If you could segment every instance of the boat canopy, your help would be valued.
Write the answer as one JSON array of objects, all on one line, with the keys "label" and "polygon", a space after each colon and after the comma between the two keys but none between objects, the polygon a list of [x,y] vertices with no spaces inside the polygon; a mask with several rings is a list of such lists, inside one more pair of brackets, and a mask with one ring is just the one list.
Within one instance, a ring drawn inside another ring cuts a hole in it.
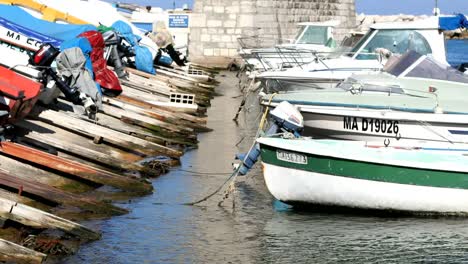
[{"label": "boat canopy", "polygon": [[403,55],[390,58],[384,67],[383,70],[388,73],[398,77],[411,77],[442,80],[455,82],[468,83],[468,76],[457,70],[456,69],[441,63],[437,61],[431,56],[422,55],[414,51],[409,51]]},{"label": "boat canopy", "polygon": [[15,6],[0,4],[0,17],[10,21],[14,21],[14,23],[25,28],[33,29],[37,32],[60,40],[66,40],[71,39],[76,37],[80,34],[87,31],[92,30],[96,30],[96,27],[92,25],[82,25],[60,24],[55,23],[36,18],[21,8],[17,6]]},{"label": "boat canopy", "polygon": [[439,20],[439,28],[442,30],[453,30],[461,28],[468,28],[468,20],[466,16],[462,14],[459,14],[455,16],[448,16],[440,17]]}]

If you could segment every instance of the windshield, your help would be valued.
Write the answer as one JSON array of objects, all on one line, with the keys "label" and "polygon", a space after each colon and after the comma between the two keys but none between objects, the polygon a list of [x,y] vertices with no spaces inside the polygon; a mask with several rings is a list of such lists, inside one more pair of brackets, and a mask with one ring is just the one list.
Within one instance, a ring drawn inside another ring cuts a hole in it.
[{"label": "windshield", "polygon": [[412,77],[443,80],[457,82],[468,83],[468,76],[453,68],[438,62],[430,56],[424,56],[412,50],[401,56],[395,56],[389,59],[383,69],[386,72],[398,77]]},{"label": "windshield", "polygon": [[306,27],[307,26],[304,25],[300,26],[296,35],[294,39],[295,43],[297,41],[302,34],[304,30]]},{"label": "windshield", "polygon": [[296,44],[319,44],[324,45],[328,40],[328,27],[324,26],[311,26],[309,25],[302,36],[299,37],[301,38],[297,40]]},{"label": "windshield", "polygon": [[403,54],[408,51],[412,50],[424,55],[432,53],[432,51],[428,43],[424,37],[418,32],[414,30],[391,29],[387,30],[378,30],[376,34],[373,37],[359,53],[355,58],[359,60],[370,60],[377,59],[377,54],[369,54],[372,53],[376,53],[376,49],[385,49],[395,54]]},{"label": "windshield", "polygon": [[347,55],[347,56],[352,57],[353,57],[355,53],[357,53],[360,49],[374,33],[376,31],[373,29],[371,29],[357,42]]}]

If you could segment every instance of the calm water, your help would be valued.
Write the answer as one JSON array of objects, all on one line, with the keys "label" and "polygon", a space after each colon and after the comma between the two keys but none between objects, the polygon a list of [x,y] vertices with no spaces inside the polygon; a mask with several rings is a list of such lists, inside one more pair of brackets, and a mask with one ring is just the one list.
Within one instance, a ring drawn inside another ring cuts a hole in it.
[{"label": "calm water", "polygon": [[[217,90],[224,95],[215,99],[209,113],[209,126],[216,131],[200,135],[200,148],[189,152],[182,159],[182,167],[154,180],[155,194],[118,205],[132,209],[130,214],[103,221],[93,221],[85,224],[103,232],[103,239],[83,246],[77,254],[67,259],[66,263],[333,263],[340,262],[355,263],[468,262],[468,218],[436,218],[357,215],[336,211],[296,211],[275,200],[268,192],[258,169],[238,181],[235,198],[235,209],[233,213],[230,199],[224,208],[216,206],[222,195],[216,196],[201,206],[185,206],[176,204],[195,200],[218,187],[228,176],[231,171],[232,156],[240,150],[235,145],[240,141],[239,146],[243,151],[250,146],[257,116],[255,98],[247,103],[249,113],[242,115],[238,126],[232,120],[241,98],[232,98],[240,94],[234,85],[237,81],[228,73],[228,77],[219,77],[225,83]],[[186,171],[204,172],[208,174],[191,173]]]}]

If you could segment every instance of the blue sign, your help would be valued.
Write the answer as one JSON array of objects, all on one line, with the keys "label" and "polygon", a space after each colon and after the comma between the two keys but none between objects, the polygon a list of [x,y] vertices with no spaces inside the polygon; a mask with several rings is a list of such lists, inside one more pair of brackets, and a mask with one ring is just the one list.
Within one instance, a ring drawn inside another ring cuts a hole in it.
[{"label": "blue sign", "polygon": [[188,25],[189,19],[188,15],[169,15],[169,27],[172,28],[188,28]]}]

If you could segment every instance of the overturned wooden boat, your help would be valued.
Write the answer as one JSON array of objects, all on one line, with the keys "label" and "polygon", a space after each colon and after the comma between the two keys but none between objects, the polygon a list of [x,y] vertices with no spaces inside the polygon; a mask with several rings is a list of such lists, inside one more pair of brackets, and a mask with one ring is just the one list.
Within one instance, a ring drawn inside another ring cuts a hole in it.
[{"label": "overturned wooden boat", "polygon": [[402,211],[416,213],[468,214],[468,157],[464,154],[468,149],[459,149],[449,146],[438,149],[377,147],[364,142],[352,141],[318,140],[307,138],[294,139],[272,138],[259,138],[265,182],[272,195],[279,200],[289,204],[309,204],[367,209]]}]

